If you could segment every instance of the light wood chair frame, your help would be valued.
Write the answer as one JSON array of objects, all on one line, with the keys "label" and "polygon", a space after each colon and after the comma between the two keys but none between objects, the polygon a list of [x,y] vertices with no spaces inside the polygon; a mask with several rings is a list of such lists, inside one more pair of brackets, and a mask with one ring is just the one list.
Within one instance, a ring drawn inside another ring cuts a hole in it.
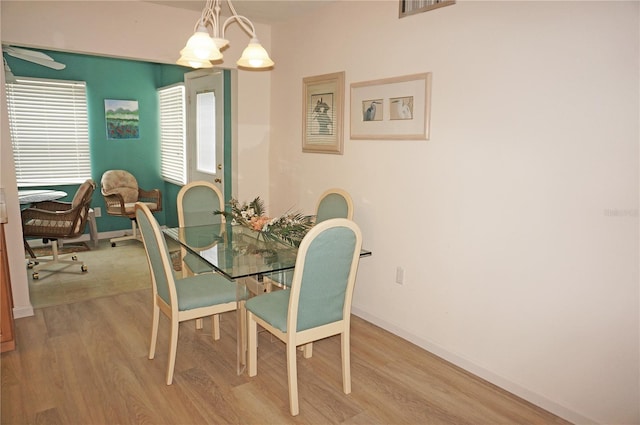
[{"label": "light wood chair frame", "polygon": [[[155,356],[159,323],[160,311],[169,318],[171,324],[170,330],[169,354],[166,378],[166,385],[172,385],[177,349],[179,322],[217,315],[224,312],[235,311],[237,307],[237,301],[180,311],[178,307],[178,299],[173,270],[168,251],[162,256],[163,270],[167,280],[169,289],[170,303],[166,303],[158,293],[155,274],[148,253],[147,241],[143,233],[143,241],[147,255],[147,259],[151,274],[153,293],[153,305],[151,338],[148,358],[152,360]],[[154,242],[166,247],[164,237],[156,220],[149,208],[144,203],[138,202],[135,207],[136,213],[140,211],[148,218],[152,225]],[[212,332],[214,340],[220,340],[220,333]]]},{"label": "light wood chair frame", "polygon": [[[248,373],[250,377],[257,375],[257,324],[285,343],[286,350],[290,413],[294,416],[299,414],[297,375],[297,362],[296,355],[298,346],[304,346],[321,339],[337,335],[341,335],[341,353],[343,393],[347,394],[351,393],[350,348],[350,327],[351,305],[362,243],[362,236],[360,228],[353,221],[346,219],[331,219],[322,222],[313,227],[307,234],[301,243],[298,251],[289,300],[287,322],[287,332],[283,332],[247,309],[248,343],[247,347],[248,355],[247,361]],[[338,321],[302,331],[296,331],[300,291],[302,278],[304,274],[304,264],[308,249],[315,237],[324,231],[334,227],[347,227],[353,231],[356,237],[356,241],[346,288],[342,319]],[[308,358],[311,354],[303,350],[303,357]]]},{"label": "light wood chair frame", "polygon": [[317,202],[315,211],[318,212],[323,200],[328,196],[332,194],[337,194],[344,198],[348,208],[347,217],[343,217],[353,221],[354,207],[353,200],[348,192],[343,189],[339,188],[331,188],[323,192],[319,198]]},{"label": "light wood chair frame", "polygon": [[[223,195],[220,189],[211,182],[199,180],[188,183],[179,190],[177,197],[177,207],[179,227],[184,227],[187,225],[183,206],[183,201],[186,194],[192,189],[196,187],[205,187],[215,192],[219,200],[219,210],[224,211],[225,204]],[[181,245],[180,250],[182,265],[181,269],[183,277],[186,277],[194,274],[183,260],[187,254],[187,250]],[[219,339],[219,315],[213,315],[213,323],[215,335],[217,335],[217,339]],[[203,325],[202,319],[196,319],[196,329],[202,329]],[[220,215],[221,223],[225,223],[225,215]]]}]

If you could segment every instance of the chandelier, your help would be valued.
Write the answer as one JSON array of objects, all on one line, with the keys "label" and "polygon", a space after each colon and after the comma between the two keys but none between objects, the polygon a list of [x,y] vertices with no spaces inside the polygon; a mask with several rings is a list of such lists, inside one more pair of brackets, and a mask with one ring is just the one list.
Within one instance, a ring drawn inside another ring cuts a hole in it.
[{"label": "chandelier", "polygon": [[[236,63],[240,67],[260,69],[270,67],[274,65],[267,52],[257,39],[254,26],[248,18],[237,14],[231,0],[226,0],[232,15],[221,24],[220,20],[221,0],[207,0],[201,15],[194,28],[194,33],[188,40],[186,45],[180,52],[181,56],[176,63],[180,65],[196,68],[209,68],[213,67],[212,61],[222,61],[223,57],[221,50],[229,44],[228,40],[224,38],[224,33],[227,26],[234,21],[239,24],[246,33],[250,35],[250,42],[243,52],[241,57]],[[211,27],[211,36],[208,28]]]}]

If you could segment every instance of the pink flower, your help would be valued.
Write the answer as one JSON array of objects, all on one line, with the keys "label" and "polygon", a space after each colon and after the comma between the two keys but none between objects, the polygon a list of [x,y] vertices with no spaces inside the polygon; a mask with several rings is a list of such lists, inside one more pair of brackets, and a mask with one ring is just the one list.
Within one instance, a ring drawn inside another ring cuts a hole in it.
[{"label": "pink flower", "polygon": [[254,217],[250,219],[250,224],[253,230],[260,231],[261,231],[265,224],[269,222],[271,220],[270,218],[265,216],[260,216],[262,217]]}]

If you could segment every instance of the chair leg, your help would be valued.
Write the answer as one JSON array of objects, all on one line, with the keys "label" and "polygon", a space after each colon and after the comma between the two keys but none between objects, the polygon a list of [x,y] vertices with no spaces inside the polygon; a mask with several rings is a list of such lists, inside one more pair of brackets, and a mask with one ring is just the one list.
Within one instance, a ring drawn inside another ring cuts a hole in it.
[{"label": "chair leg", "polygon": [[155,357],[155,353],[157,341],[158,328],[159,322],[159,314],[160,310],[154,299],[154,302],[152,316],[152,324],[150,346],[148,359],[152,359]]},{"label": "chair leg", "polygon": [[178,335],[179,323],[177,318],[172,317],[171,320],[170,343],[169,348],[169,354],[167,374],[167,385],[171,385],[172,383],[175,364],[177,349]]},{"label": "chair leg", "polygon": [[[49,266],[56,264],[79,265],[82,273],[88,271],[87,267],[83,261],[79,261],[75,253],[60,255],[58,249],[60,240],[52,239],[51,240],[52,259],[48,261],[38,261],[38,257],[31,261],[30,262],[28,267],[33,271],[32,275],[33,279],[39,279],[39,270],[48,270]],[[63,269],[50,269],[53,271],[58,271]],[[66,259],[70,257],[72,259]]]},{"label": "chair leg", "polygon": [[287,357],[287,366],[288,380],[289,392],[290,412],[293,417],[299,414],[298,396],[297,375],[296,346],[292,343],[287,343],[286,347]]},{"label": "chair leg", "polygon": [[220,339],[220,314],[216,314],[212,316],[212,328],[213,339],[216,340],[216,341]]},{"label": "chair leg", "polygon": [[312,357],[313,347],[313,343],[308,343],[302,346],[303,356],[303,357],[307,359]]},{"label": "chair leg", "polygon": [[125,235],[121,237],[111,238],[110,241],[112,247],[115,247],[117,242],[129,240],[137,240],[142,241],[141,235],[138,233],[137,228],[137,224],[136,220],[133,218],[131,219],[132,227],[132,234],[130,235],[125,234]]},{"label": "chair leg", "polygon": [[253,320],[253,316],[251,312],[247,311],[247,330],[248,334],[247,337],[248,341],[247,350],[247,363],[248,375],[252,377],[257,375],[257,324],[255,320]]},{"label": "chair leg", "polygon": [[343,386],[343,390],[345,394],[351,394],[351,383],[350,360],[350,332],[348,328],[341,334],[341,348],[342,364]]}]

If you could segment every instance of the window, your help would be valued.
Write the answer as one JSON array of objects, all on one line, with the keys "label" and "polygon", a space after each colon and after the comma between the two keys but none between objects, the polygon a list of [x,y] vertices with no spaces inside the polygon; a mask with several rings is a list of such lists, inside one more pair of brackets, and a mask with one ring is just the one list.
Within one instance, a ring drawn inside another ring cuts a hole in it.
[{"label": "window", "polygon": [[6,82],[9,123],[18,187],[53,185],[80,184],[91,177],[88,130],[86,83],[78,81],[54,80],[17,77],[16,82]]},{"label": "window", "polygon": [[399,0],[400,7],[399,14],[400,18],[419,13],[424,12],[446,6],[455,4],[455,0]]},{"label": "window", "polygon": [[163,178],[167,181],[177,184],[182,185],[186,184],[186,172],[185,149],[186,145],[185,102],[185,88],[183,83],[158,89],[159,100],[160,118],[161,156],[161,173]]}]

